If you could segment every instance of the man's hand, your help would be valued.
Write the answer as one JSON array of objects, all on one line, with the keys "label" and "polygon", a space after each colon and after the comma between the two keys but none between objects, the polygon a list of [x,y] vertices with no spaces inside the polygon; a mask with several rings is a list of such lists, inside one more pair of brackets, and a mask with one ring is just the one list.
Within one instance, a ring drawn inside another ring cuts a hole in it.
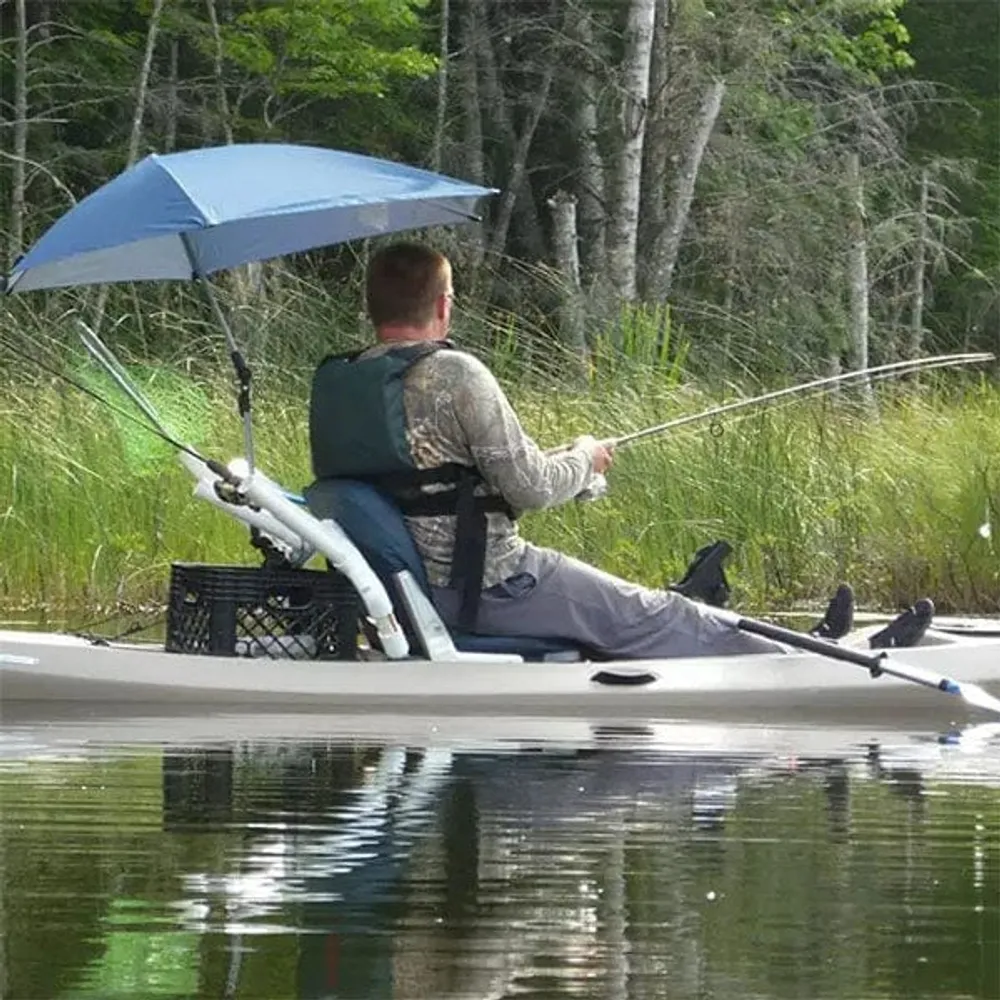
[{"label": "man's hand", "polygon": [[614,455],[613,448],[602,443],[589,434],[578,438],[574,442],[574,447],[588,450],[591,455],[594,474],[603,475],[613,462]]}]

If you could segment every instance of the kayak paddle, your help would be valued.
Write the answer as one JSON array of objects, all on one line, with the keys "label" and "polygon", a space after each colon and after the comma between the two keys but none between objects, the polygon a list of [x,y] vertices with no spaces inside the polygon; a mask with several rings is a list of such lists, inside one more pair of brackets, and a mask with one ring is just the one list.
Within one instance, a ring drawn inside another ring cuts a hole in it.
[{"label": "kayak paddle", "polygon": [[972,706],[1000,714],[1000,701],[978,685],[963,682],[920,668],[887,660],[887,652],[868,653],[779,626],[725,612],[714,612],[739,629],[830,658],[859,665],[868,669],[874,679],[885,674],[961,697]]}]

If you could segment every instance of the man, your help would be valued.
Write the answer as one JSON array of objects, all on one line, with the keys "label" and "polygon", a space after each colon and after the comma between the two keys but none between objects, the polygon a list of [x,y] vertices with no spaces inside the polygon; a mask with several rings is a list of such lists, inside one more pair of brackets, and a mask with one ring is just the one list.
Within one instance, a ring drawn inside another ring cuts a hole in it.
[{"label": "man", "polygon": [[524,512],[552,507],[572,499],[613,464],[613,451],[589,435],[577,439],[570,447],[547,454],[526,434],[504,392],[483,363],[447,342],[453,302],[452,267],[443,255],[421,244],[399,243],[378,251],[369,264],[366,289],[367,309],[376,331],[377,344],[361,353],[330,358],[318,368],[313,390],[310,434],[316,478],[345,476],[369,479],[390,492],[400,504],[427,571],[436,607],[449,628],[483,634],[548,637],[566,640],[613,658],[652,658],[785,651],[785,647],[739,630],[721,615],[677,592],[650,589],[625,581],[558,552],[526,543],[517,530],[516,517]]}]

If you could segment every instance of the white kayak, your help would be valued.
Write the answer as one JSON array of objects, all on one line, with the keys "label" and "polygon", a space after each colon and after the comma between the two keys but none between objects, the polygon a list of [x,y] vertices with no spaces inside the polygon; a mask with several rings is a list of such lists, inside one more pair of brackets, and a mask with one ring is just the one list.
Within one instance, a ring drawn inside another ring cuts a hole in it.
[{"label": "white kayak", "polygon": [[[874,679],[865,667],[809,652],[638,661],[506,663],[470,658],[457,662],[363,660],[353,661],[280,660],[173,653],[151,644],[96,645],[84,638],[56,633],[0,631],[0,705],[14,702],[147,704],[224,709],[280,710],[427,715],[551,716],[589,718],[796,720],[818,718],[887,719],[919,713],[939,723],[981,714],[963,698],[886,673]],[[889,652],[883,661],[887,670],[897,668],[927,677],[943,677],[1000,695],[1000,631],[987,622],[981,628],[967,627],[958,634],[931,629],[918,647]],[[865,650],[865,630],[843,639],[840,645]]]}]

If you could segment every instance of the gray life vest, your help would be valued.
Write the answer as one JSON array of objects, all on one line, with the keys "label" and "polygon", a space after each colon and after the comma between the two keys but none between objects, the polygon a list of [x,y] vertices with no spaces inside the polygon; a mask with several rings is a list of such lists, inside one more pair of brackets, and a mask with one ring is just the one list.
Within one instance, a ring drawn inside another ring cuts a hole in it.
[{"label": "gray life vest", "polygon": [[[457,516],[450,586],[462,593],[459,626],[463,631],[474,631],[484,570],[488,512],[502,512],[512,519],[516,516],[505,500],[497,495],[477,496],[475,490],[485,482],[474,467],[453,462],[429,469],[418,469],[410,451],[403,398],[403,379],[408,369],[437,350],[453,348],[448,341],[435,341],[390,350],[376,357],[360,358],[361,351],[329,356],[320,363],[314,375],[310,400],[310,445],[315,479],[346,478],[366,481],[388,493],[407,517]],[[422,489],[432,483],[448,487],[429,494]]]}]

